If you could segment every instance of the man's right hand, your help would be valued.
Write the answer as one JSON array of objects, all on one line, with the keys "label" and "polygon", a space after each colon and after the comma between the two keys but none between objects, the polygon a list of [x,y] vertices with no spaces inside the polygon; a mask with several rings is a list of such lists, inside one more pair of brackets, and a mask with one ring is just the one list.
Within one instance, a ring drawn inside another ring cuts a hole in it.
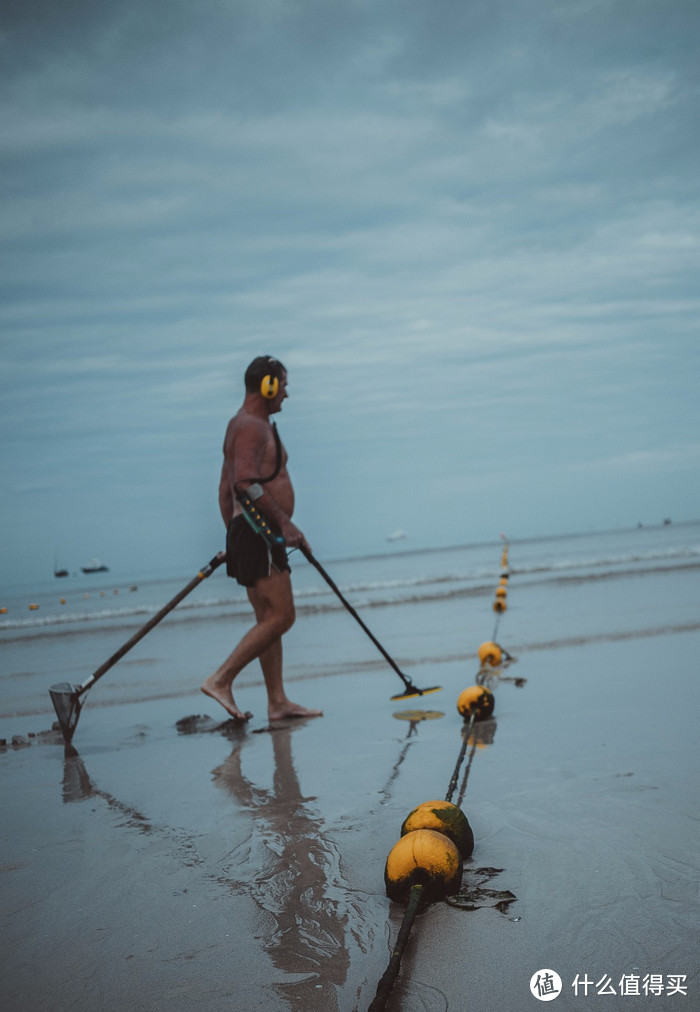
[{"label": "man's right hand", "polygon": [[282,524],[280,529],[286,545],[290,548],[304,548],[310,552],[310,547],[303,534],[290,519]]}]

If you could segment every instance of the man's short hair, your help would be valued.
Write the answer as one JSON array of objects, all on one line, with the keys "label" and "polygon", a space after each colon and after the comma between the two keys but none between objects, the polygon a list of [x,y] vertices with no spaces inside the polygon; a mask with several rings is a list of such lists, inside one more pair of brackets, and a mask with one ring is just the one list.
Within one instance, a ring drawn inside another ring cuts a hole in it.
[{"label": "man's short hair", "polygon": [[283,377],[286,373],[286,369],[280,361],[271,356],[266,355],[255,358],[248,367],[245,374],[245,388],[247,392],[259,391],[261,383],[265,376],[271,375],[281,381]]}]

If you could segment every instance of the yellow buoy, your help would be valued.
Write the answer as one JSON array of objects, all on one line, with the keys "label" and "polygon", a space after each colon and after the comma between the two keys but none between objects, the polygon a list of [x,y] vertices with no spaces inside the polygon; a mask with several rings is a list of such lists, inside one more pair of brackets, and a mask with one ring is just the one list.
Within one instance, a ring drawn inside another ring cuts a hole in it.
[{"label": "yellow buoy", "polygon": [[401,826],[401,836],[419,829],[428,829],[445,834],[457,847],[464,861],[471,856],[474,846],[474,837],[471,827],[465,814],[459,807],[445,800],[435,800],[422,803],[411,812]]},{"label": "yellow buoy", "polygon": [[384,875],[387,896],[398,902],[406,902],[414,885],[423,885],[425,901],[431,902],[458,892],[462,878],[462,859],[456,845],[445,835],[429,829],[418,829],[404,835],[392,849],[387,858]]},{"label": "yellow buoy", "polygon": [[63,605],[67,604],[66,603],[66,599],[65,598],[61,598],[60,600],[60,604]]},{"label": "yellow buoy", "polygon": [[507,590],[505,586],[499,585],[497,588],[495,593],[497,598],[505,598],[507,595]]},{"label": "yellow buoy", "polygon": [[494,601],[493,608],[495,612],[501,613],[505,612],[507,607],[504,599],[499,597]]},{"label": "yellow buoy", "polygon": [[502,651],[498,644],[490,641],[486,641],[480,645],[478,652],[479,660],[484,664],[489,664],[493,666],[497,666],[501,663],[502,657]]},{"label": "yellow buoy", "polygon": [[0,614],[7,614],[8,612],[8,611],[7,607],[3,607],[1,608],[0,609]]},{"label": "yellow buoy", "polygon": [[493,712],[495,704],[495,699],[493,694],[487,687],[475,685],[467,688],[458,696],[457,705],[458,712],[466,719],[474,713],[476,721],[488,718]]},{"label": "yellow buoy", "polygon": [[39,609],[39,605],[35,603],[31,603],[33,604],[29,604],[28,608],[33,611]]}]

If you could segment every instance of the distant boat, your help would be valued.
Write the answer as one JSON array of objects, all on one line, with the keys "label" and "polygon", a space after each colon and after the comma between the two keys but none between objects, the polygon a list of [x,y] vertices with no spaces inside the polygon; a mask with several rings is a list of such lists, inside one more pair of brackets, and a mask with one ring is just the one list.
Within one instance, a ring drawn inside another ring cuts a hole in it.
[{"label": "distant boat", "polygon": [[58,578],[66,577],[70,576],[68,570],[62,569],[54,568],[54,576]]},{"label": "distant boat", "polygon": [[88,563],[81,567],[82,572],[86,574],[101,572],[108,572],[108,567],[102,563],[98,558],[94,558]]},{"label": "distant boat", "polygon": [[386,539],[387,541],[392,542],[404,539],[408,537],[408,531],[400,529],[388,535]]}]

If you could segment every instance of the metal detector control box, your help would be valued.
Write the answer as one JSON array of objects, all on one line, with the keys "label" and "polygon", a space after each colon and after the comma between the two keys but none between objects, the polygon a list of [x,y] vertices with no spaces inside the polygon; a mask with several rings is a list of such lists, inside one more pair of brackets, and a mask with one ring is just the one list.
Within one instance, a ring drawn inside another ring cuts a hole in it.
[{"label": "metal detector control box", "polygon": [[285,542],[281,535],[274,534],[267,520],[261,512],[255,505],[253,500],[244,493],[236,495],[237,500],[242,508],[244,517],[256,533],[260,533],[272,547],[281,547],[285,545]]}]

